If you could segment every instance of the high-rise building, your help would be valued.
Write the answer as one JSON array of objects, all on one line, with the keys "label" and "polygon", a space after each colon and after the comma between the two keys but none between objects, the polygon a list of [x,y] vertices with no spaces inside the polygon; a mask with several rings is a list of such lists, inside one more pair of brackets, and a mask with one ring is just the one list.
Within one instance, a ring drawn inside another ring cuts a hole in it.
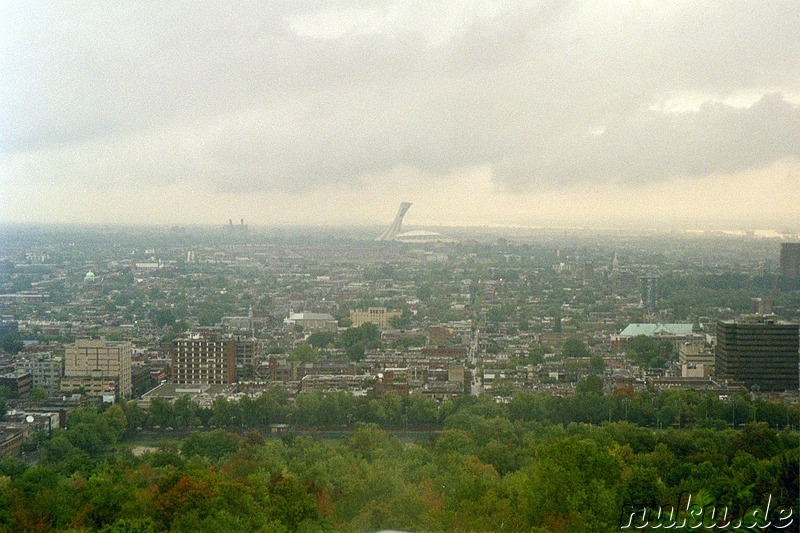
[{"label": "high-rise building", "polygon": [[221,338],[193,335],[188,337],[174,340],[171,371],[173,382],[184,384],[231,384],[236,382],[236,342],[232,337]]},{"label": "high-rise building", "polygon": [[800,279],[800,243],[781,243],[780,260],[780,275],[783,277],[793,279]]},{"label": "high-rise building", "polygon": [[115,398],[129,398],[132,392],[131,376],[132,344],[128,342],[111,342],[103,340],[91,340],[85,339],[65,346],[64,363],[64,375],[61,381],[61,392],[76,392],[82,389],[88,396],[101,397],[105,400],[111,401]]},{"label": "high-rise building", "polygon": [[798,364],[800,360],[800,324],[777,321],[774,316],[748,316],[736,321],[718,321],[717,326],[717,342],[715,354],[715,371],[717,376],[743,382],[750,390],[771,391],[796,391],[798,387]]}]

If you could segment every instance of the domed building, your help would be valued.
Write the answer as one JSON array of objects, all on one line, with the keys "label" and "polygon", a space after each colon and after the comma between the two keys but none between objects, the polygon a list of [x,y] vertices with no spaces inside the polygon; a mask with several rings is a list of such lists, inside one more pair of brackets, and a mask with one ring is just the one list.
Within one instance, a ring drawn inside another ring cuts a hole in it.
[{"label": "domed building", "polygon": [[402,232],[402,222],[406,213],[413,203],[408,202],[402,202],[395,218],[391,225],[380,235],[374,240],[379,241],[393,241],[405,243],[413,243],[420,244],[433,243],[456,242],[451,239],[446,238],[436,232],[425,230],[417,230]]},{"label": "domed building", "polygon": [[415,230],[397,234],[392,238],[395,241],[406,243],[420,243],[418,244],[429,243],[452,242],[453,241],[444,237],[439,233],[426,230]]}]

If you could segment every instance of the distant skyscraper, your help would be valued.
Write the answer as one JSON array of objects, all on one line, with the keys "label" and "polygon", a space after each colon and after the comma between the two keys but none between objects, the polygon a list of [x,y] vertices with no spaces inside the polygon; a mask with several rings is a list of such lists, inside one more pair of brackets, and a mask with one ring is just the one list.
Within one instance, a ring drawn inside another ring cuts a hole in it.
[{"label": "distant skyscraper", "polygon": [[743,382],[748,388],[763,391],[796,391],[798,387],[798,371],[800,340],[800,327],[797,323],[779,322],[772,316],[749,316],[736,321],[721,321],[717,323],[717,342],[715,354],[715,368],[717,376]]},{"label": "distant skyscraper", "polygon": [[800,243],[781,243],[780,260],[780,275],[785,278],[796,279],[800,278]]}]

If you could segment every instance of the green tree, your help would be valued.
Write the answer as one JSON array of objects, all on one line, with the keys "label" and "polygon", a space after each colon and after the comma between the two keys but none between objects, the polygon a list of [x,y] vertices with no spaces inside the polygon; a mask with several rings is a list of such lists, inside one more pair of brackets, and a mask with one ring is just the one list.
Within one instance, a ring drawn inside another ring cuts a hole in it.
[{"label": "green tree", "polygon": [[114,404],[105,410],[102,415],[104,420],[107,422],[113,438],[114,442],[119,441],[124,435],[128,426],[126,414],[122,406],[118,404]]},{"label": "green tree", "polygon": [[536,365],[541,364],[544,360],[544,350],[539,346],[532,346],[529,350],[527,361],[530,364]]},{"label": "green tree", "polygon": [[321,425],[320,415],[322,402],[324,401],[324,396],[322,392],[316,390],[306,394],[299,394],[295,400],[292,415],[293,422],[302,426],[312,426]]},{"label": "green tree", "polygon": [[239,438],[235,435],[220,429],[209,432],[200,432],[194,431],[181,443],[181,451],[184,456],[191,457],[196,455],[209,458],[214,461],[218,461],[228,455],[235,453],[239,447]]},{"label": "green tree", "polygon": [[211,425],[228,428],[242,428],[242,415],[240,406],[238,402],[229,400],[223,396],[219,396],[213,400],[212,409],[213,414],[210,420]]},{"label": "green tree", "polygon": [[588,369],[590,373],[601,375],[605,372],[605,368],[606,366],[603,357],[599,356],[592,356],[589,361],[589,367]]},{"label": "green tree", "polygon": [[390,320],[391,326],[396,329],[404,329],[408,328],[411,324],[412,320],[412,315],[408,308],[403,308],[402,313],[399,317],[395,317]]},{"label": "green tree", "polygon": [[349,360],[354,361],[361,361],[365,354],[365,347],[364,343],[359,341],[354,343],[347,346],[345,352]]},{"label": "green tree", "polygon": [[268,516],[282,524],[290,531],[309,531],[325,529],[319,508],[313,494],[294,477],[287,472],[281,472],[273,477],[268,486],[270,504],[268,510]]},{"label": "green tree", "polygon": [[157,397],[151,401],[148,411],[148,426],[166,428],[164,427],[174,426],[174,408],[173,404],[166,400]]},{"label": "green tree", "polygon": [[588,375],[581,379],[576,386],[576,394],[582,395],[593,394],[601,395],[603,390],[603,379],[595,375]]},{"label": "green tree", "polygon": [[16,396],[9,387],[5,386],[0,386],[0,400],[16,399]]},{"label": "green tree", "polygon": [[403,413],[403,401],[399,394],[395,391],[387,391],[379,400],[380,403],[386,416],[386,421],[390,426],[399,427],[404,424],[405,420]]},{"label": "green tree", "polygon": [[509,418],[513,421],[517,420],[524,421],[543,421],[549,419],[549,414],[547,406],[547,394],[542,392],[534,393],[523,392],[514,395],[508,405],[509,413]]},{"label": "green tree", "polygon": [[382,347],[380,330],[376,325],[368,322],[358,327],[350,328],[339,334],[336,343],[337,347],[348,349],[358,344],[362,344],[364,349],[376,349]]},{"label": "green tree", "polygon": [[155,313],[154,319],[156,326],[161,328],[166,327],[170,327],[174,326],[176,321],[176,317],[174,313],[171,308],[160,308]]},{"label": "green tree", "polygon": [[562,353],[565,358],[581,358],[589,356],[589,352],[587,347],[579,338],[572,336],[565,338],[562,347]]},{"label": "green tree", "polygon": [[289,360],[302,362],[304,363],[315,362],[321,357],[321,351],[308,344],[302,344],[291,351],[288,357]]},{"label": "green tree", "polygon": [[288,410],[288,393],[283,387],[273,386],[265,391],[253,401],[253,411],[259,415],[260,425],[266,425],[285,422]]},{"label": "green tree", "polygon": [[618,482],[622,467],[621,461],[610,454],[593,440],[570,437],[563,439],[554,439],[536,448],[536,461],[509,476],[508,487],[512,495],[518,502],[517,510],[528,524],[527,529],[533,526],[543,527],[548,530],[581,531],[610,531],[618,529],[619,507]]},{"label": "green tree", "polygon": [[426,342],[426,337],[423,335],[415,335],[413,336],[403,336],[398,338],[393,341],[392,346],[394,348],[403,350],[408,348],[413,347],[425,346]]},{"label": "green tree", "polygon": [[225,314],[225,310],[213,304],[211,305],[202,306],[197,312],[198,320],[200,326],[213,326],[219,323]]},{"label": "green tree", "polygon": [[629,343],[628,348],[628,353],[635,362],[641,366],[653,368],[660,368],[665,365],[673,351],[672,343],[667,340],[659,341],[653,338],[643,335],[635,336]]},{"label": "green tree", "polygon": [[416,291],[416,295],[418,299],[422,301],[426,301],[430,299],[433,294],[433,290],[429,284],[420,284]]},{"label": "green tree", "polygon": [[184,395],[174,401],[173,405],[174,419],[173,423],[175,428],[184,428],[193,427],[199,424],[200,420],[198,414],[198,406],[190,399],[188,395]]},{"label": "green tree", "polygon": [[0,349],[6,353],[13,355],[15,355],[22,349],[23,345],[22,338],[18,332],[8,332],[0,335]]},{"label": "green tree", "polygon": [[126,421],[122,408],[117,405],[107,410],[110,414],[100,413],[93,407],[79,408],[71,412],[68,418],[67,429],[64,434],[69,442],[73,446],[93,457],[104,452],[119,440],[126,428]]},{"label": "green tree", "polygon": [[123,409],[124,409],[127,422],[127,429],[129,432],[147,425],[148,412],[138,405],[137,401],[129,401],[122,404]]},{"label": "green tree", "polygon": [[412,394],[406,399],[407,403],[407,418],[409,426],[428,426],[436,424],[438,416],[437,409],[437,404],[435,400],[423,396],[419,394]]},{"label": "green tree", "polygon": [[335,337],[332,332],[324,331],[318,331],[309,335],[305,342],[315,348],[325,348],[334,343]]},{"label": "green tree", "polygon": [[734,438],[732,442],[734,450],[741,450],[750,454],[759,459],[765,459],[777,455],[780,451],[780,446],[776,431],[770,429],[766,423],[749,422],[744,427]]}]

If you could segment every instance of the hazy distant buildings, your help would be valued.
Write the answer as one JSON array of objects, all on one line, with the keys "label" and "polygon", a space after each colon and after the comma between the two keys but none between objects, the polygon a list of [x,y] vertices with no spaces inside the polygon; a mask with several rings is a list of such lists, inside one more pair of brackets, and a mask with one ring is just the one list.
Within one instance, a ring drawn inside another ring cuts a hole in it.
[{"label": "hazy distant buildings", "polygon": [[214,401],[218,397],[229,397],[236,389],[236,385],[229,384],[223,385],[197,384],[162,383],[153,389],[143,394],[137,402],[139,405],[145,408],[149,407],[156,398],[172,403],[181,398],[186,397],[199,406],[208,408],[212,406]]},{"label": "hazy distant buildings", "polygon": [[101,397],[106,401],[111,401],[115,398],[127,398],[131,396],[132,390],[131,374],[132,346],[131,342],[111,342],[103,340],[79,340],[74,343],[65,346],[64,363],[64,373],[61,383],[61,392],[77,392],[81,390],[91,397]]},{"label": "hazy distant buildings", "polygon": [[717,376],[743,382],[750,390],[771,391],[796,391],[798,387],[798,369],[800,342],[800,327],[797,323],[779,322],[772,316],[749,316],[736,321],[721,321],[717,323],[717,342],[715,356],[715,368]]},{"label": "hazy distant buildings", "polygon": [[409,244],[427,244],[436,243],[455,242],[443,236],[440,233],[427,230],[413,230],[407,232],[399,233],[394,236],[393,240]]},{"label": "hazy distant buildings", "polygon": [[595,274],[593,261],[588,261],[584,263],[583,272],[583,280],[586,284],[593,280]]},{"label": "hazy distant buildings", "polygon": [[353,327],[358,327],[368,322],[377,326],[381,329],[388,329],[391,325],[391,321],[402,316],[402,312],[380,307],[371,307],[366,310],[354,309],[350,311],[350,317]]},{"label": "hazy distant buildings", "polygon": [[752,299],[753,303],[753,313],[759,315],[772,315],[772,298],[768,297],[758,297]]},{"label": "hazy distant buildings", "polygon": [[244,223],[244,219],[240,219],[240,224],[235,225],[232,219],[229,220],[229,225],[225,227],[227,234],[232,235],[247,235],[249,232],[249,226]]},{"label": "hazy distant buildings", "polygon": [[338,322],[333,316],[328,313],[318,313],[303,312],[299,313],[290,313],[288,317],[284,320],[284,324],[293,326],[296,325],[302,327],[304,332],[309,333],[320,331],[326,331],[336,333],[338,326]]},{"label": "hazy distant buildings", "polygon": [[694,331],[692,323],[631,323],[618,335],[625,340],[629,340],[641,335],[658,339],[684,342],[692,340],[698,336]]},{"label": "hazy distant buildings", "polygon": [[0,319],[0,336],[8,333],[16,333],[19,329],[19,323],[10,316],[2,316]]},{"label": "hazy distant buildings", "polygon": [[800,243],[782,243],[781,246],[779,266],[781,276],[790,279],[800,279]]},{"label": "hazy distant buildings", "polygon": [[657,308],[658,304],[658,276],[651,276],[643,276],[639,277],[641,301],[643,307],[650,312],[654,312]]}]

